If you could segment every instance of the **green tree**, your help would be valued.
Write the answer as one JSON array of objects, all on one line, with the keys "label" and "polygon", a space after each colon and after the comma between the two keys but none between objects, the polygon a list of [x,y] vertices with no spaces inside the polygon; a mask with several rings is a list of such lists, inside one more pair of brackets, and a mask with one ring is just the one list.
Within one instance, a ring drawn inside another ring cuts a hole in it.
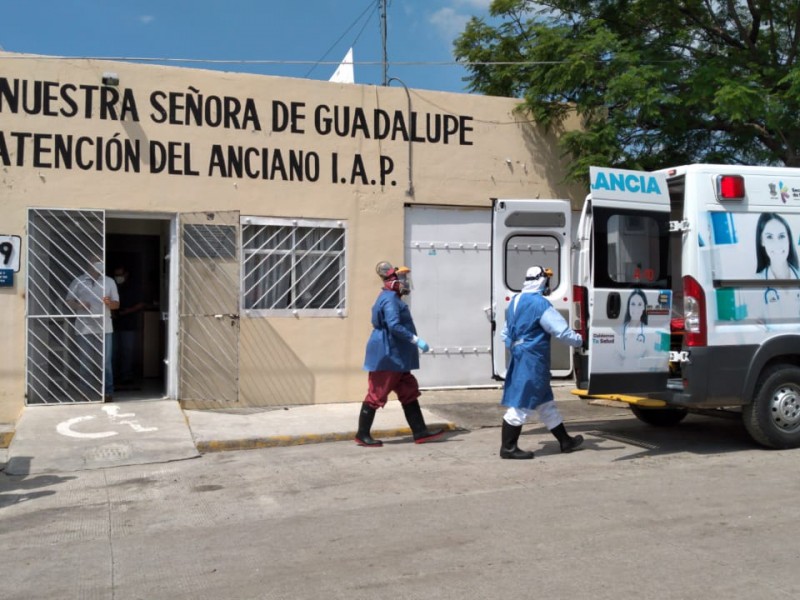
[{"label": "green tree", "polygon": [[576,110],[584,128],[563,135],[563,149],[571,159],[570,179],[583,179],[591,164],[648,170],[696,162],[800,165],[800,68],[797,63],[800,34],[800,0],[553,0],[535,3],[527,0],[493,0],[488,21],[472,18],[455,42],[455,56],[468,67],[468,89],[484,94],[520,97],[533,120],[546,126],[558,126]]}]

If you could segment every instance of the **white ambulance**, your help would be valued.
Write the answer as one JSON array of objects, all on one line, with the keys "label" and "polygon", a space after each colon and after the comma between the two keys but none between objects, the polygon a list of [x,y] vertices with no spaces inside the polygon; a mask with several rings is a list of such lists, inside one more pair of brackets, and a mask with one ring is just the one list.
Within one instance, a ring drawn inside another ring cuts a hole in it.
[{"label": "white ambulance", "polygon": [[[745,427],[755,441],[770,448],[800,447],[800,169],[696,164],[650,172],[591,167],[591,185],[572,245],[564,238],[562,248],[572,247],[572,323],[586,341],[571,357],[578,386],[589,395],[630,395],[634,414],[651,425],[677,425],[691,410],[726,409],[741,413]],[[502,245],[502,228],[495,224],[495,243]],[[496,302],[498,318],[503,302]],[[567,296],[562,287],[558,302]]]}]

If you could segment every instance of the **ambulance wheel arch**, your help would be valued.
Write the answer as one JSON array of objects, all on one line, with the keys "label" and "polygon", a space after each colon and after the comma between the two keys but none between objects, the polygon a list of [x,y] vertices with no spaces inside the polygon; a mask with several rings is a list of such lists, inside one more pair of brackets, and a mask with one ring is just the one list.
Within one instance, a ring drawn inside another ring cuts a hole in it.
[{"label": "ambulance wheel arch", "polygon": [[764,373],[774,365],[779,364],[796,364],[800,366],[800,355],[797,350],[800,346],[800,337],[793,335],[784,335],[767,339],[756,351],[747,367],[747,374],[742,391],[741,404],[747,404],[754,398],[757,391],[757,387],[762,378]]},{"label": "ambulance wheel arch", "polygon": [[745,405],[742,412],[744,425],[751,437],[757,442],[769,448],[783,449],[800,447],[800,367],[794,363],[772,363],[760,374],[750,403]]}]

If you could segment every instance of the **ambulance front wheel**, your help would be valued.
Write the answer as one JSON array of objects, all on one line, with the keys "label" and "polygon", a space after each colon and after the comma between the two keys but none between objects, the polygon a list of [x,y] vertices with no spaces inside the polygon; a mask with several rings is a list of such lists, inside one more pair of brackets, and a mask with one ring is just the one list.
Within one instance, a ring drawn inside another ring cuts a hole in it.
[{"label": "ambulance front wheel", "polygon": [[800,447],[800,367],[787,364],[781,364],[770,367],[761,375],[756,386],[752,402],[742,408],[743,422],[750,436],[757,442],[769,448],[783,449]]},{"label": "ambulance front wheel", "polygon": [[678,408],[642,408],[632,404],[630,407],[633,413],[639,420],[652,426],[661,427],[668,427],[676,425],[682,421],[686,416],[688,412],[686,409]]}]

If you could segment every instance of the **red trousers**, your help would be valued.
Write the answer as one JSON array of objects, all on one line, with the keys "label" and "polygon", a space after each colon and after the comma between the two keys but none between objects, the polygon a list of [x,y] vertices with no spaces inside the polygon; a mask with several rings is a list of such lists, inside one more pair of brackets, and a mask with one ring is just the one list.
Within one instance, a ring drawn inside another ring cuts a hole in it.
[{"label": "red trousers", "polygon": [[401,404],[406,405],[416,400],[420,395],[418,382],[411,372],[382,371],[370,371],[368,377],[368,390],[365,401],[368,405],[376,409],[385,406],[390,392],[395,392]]}]

